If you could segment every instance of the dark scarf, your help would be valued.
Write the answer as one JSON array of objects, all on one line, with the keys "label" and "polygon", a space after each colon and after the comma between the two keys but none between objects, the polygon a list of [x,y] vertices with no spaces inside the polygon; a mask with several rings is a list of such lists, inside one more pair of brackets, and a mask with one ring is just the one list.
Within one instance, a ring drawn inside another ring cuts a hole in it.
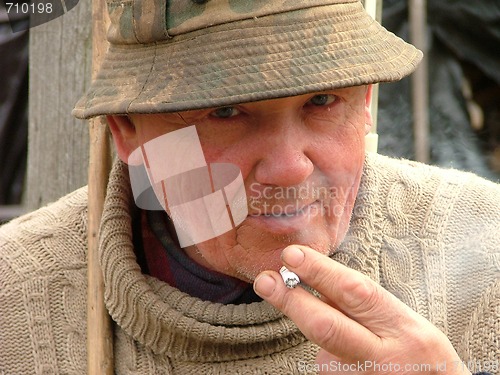
[{"label": "dark scarf", "polygon": [[140,220],[136,220],[135,226],[135,252],[143,272],[167,283],[190,295],[205,300],[225,304],[238,304],[262,301],[253,291],[252,285],[240,280],[209,269],[197,263],[186,255],[184,251],[174,242],[168,230],[170,219],[165,212],[157,211],[141,211]]}]

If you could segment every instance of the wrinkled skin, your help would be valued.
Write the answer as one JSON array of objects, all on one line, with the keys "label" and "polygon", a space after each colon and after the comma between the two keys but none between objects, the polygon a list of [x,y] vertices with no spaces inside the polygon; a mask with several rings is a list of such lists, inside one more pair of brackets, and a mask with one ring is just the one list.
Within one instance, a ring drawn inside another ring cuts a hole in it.
[{"label": "wrinkled skin", "polygon": [[[116,116],[108,118],[119,155],[126,163],[131,152],[146,142],[164,134],[195,124],[207,163],[220,162],[233,163],[241,169],[249,203],[249,217],[236,229],[216,238],[186,249],[187,254],[199,263],[217,271],[251,282],[258,273],[266,269],[278,270],[281,264],[280,253],[287,245],[295,243],[311,246],[325,254],[329,253],[342,241],[347,229],[359,183],[364,159],[364,137],[371,122],[367,104],[372,91],[366,87],[354,87],[340,90],[237,105],[218,109],[199,110],[172,114]],[[293,189],[293,193],[283,193],[286,188]]]},{"label": "wrinkled skin", "polygon": [[[390,367],[388,371],[365,368],[363,374],[395,373],[394,366],[401,365],[399,373],[422,374],[426,371],[405,371],[405,364],[432,364],[448,362],[447,370],[439,374],[471,374],[466,369],[453,367],[460,360],[448,339],[430,323],[365,276],[339,264],[328,257],[343,239],[346,234],[360,180],[364,158],[364,136],[369,130],[371,122],[368,106],[371,90],[365,86],[237,105],[233,107],[207,109],[171,114],[108,116],[108,121],[119,156],[126,163],[131,152],[146,142],[164,134],[195,124],[206,161],[233,163],[241,169],[248,199],[249,215],[236,229],[218,237],[185,249],[186,253],[197,262],[216,271],[254,283],[256,293],[290,317],[307,337],[322,348],[317,357],[317,364],[324,373],[359,373],[357,366],[340,370],[329,367],[331,363],[357,364],[369,361]],[[283,264],[300,276],[301,280],[321,293],[322,298],[316,298],[302,288],[287,289],[277,271]],[[427,373],[437,373],[433,366]]]}]

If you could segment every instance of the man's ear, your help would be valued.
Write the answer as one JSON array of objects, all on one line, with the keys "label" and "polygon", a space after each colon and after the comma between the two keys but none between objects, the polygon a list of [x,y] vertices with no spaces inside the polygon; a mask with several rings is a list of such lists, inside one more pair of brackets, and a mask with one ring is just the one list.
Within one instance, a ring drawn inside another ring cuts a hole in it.
[{"label": "man's ear", "polygon": [[369,134],[373,122],[370,108],[372,96],[372,90],[373,86],[371,84],[366,86],[365,103],[365,134]]},{"label": "man's ear", "polygon": [[106,117],[113,139],[119,157],[123,162],[128,163],[129,155],[138,147],[136,127],[127,116],[108,115]]}]

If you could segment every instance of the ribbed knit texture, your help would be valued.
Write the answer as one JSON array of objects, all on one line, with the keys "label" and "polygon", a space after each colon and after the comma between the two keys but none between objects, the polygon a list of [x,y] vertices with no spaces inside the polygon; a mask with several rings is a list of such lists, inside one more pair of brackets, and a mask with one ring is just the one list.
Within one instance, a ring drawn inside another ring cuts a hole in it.
[{"label": "ribbed knit texture", "polygon": [[[349,233],[333,258],[370,276],[446,333],[464,361],[494,361],[500,358],[500,187],[463,172],[448,171],[378,156],[368,155]],[[265,302],[239,305],[221,305],[193,298],[154,278],[141,274],[132,247],[130,211],[133,206],[128,188],[126,168],[117,162],[110,179],[101,232],[101,259],[105,282],[106,304],[115,322],[115,370],[117,374],[298,374],[298,361],[312,363],[317,349],[305,339],[292,322]],[[16,220],[0,228],[0,374],[84,374],[86,370],[85,318],[86,278],[86,189],[83,188],[53,204]]]}]

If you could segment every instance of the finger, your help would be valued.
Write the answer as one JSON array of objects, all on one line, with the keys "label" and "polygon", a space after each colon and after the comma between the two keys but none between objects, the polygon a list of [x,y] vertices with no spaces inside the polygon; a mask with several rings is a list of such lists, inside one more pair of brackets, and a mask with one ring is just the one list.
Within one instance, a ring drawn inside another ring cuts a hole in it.
[{"label": "finger", "polygon": [[395,337],[401,334],[400,330],[409,321],[410,317],[414,317],[415,313],[390,293],[366,276],[331,259],[306,246],[293,245],[285,248],[282,254],[282,259],[286,266],[300,277],[302,281],[316,290],[329,300],[345,314],[381,337]]},{"label": "finger", "polygon": [[381,342],[380,338],[361,325],[325,303],[300,287],[291,290],[285,286],[279,274],[273,271],[265,271],[258,276],[254,283],[254,289],[259,296],[277,308],[294,321],[303,334],[310,340],[331,353],[337,356],[351,360],[357,360],[363,358],[369,358],[380,349]]}]

